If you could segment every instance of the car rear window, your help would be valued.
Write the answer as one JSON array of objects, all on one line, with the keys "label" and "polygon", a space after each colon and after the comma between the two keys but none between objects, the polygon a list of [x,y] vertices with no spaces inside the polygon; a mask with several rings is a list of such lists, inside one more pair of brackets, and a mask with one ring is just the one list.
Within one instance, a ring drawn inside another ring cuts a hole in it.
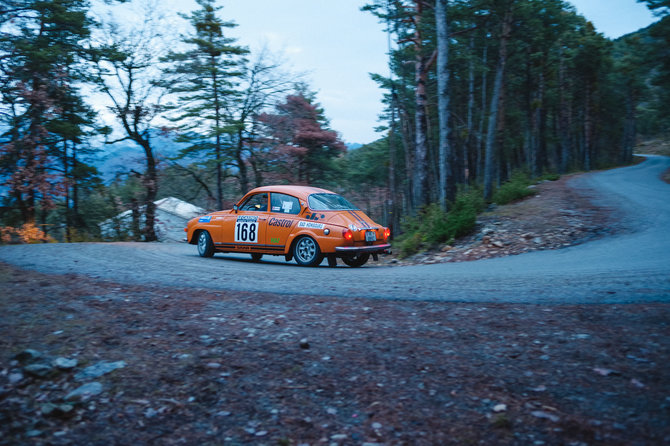
[{"label": "car rear window", "polygon": [[320,193],[318,194],[313,194],[308,197],[308,202],[310,209],[322,211],[335,210],[360,210],[341,195],[333,194]]}]

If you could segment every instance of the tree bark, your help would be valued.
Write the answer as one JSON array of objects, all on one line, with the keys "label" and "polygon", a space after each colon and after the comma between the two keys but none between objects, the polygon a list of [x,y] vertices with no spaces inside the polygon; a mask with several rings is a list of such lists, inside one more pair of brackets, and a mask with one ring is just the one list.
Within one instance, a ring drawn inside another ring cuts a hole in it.
[{"label": "tree bark", "polygon": [[222,147],[220,130],[221,128],[221,107],[219,101],[218,83],[215,57],[210,57],[210,63],[212,76],[215,110],[215,153],[216,161],[215,159],[217,200],[217,207],[219,210],[223,209],[223,189],[222,185],[223,181],[222,166]]},{"label": "tree bark", "polygon": [[[63,167],[63,176],[64,180],[63,185],[64,189],[65,209],[65,234],[66,242],[69,243],[72,241],[71,233],[72,221],[70,203],[70,196],[69,171],[70,173],[68,158],[68,151],[67,140],[63,140],[63,153],[62,157]],[[73,177],[72,180],[76,181]]]},{"label": "tree bark", "polygon": [[421,0],[415,1],[415,11],[414,20],[415,30],[414,34],[415,56],[415,102],[416,106],[415,117],[415,139],[414,156],[413,209],[415,211],[429,202],[428,185],[427,142],[427,126],[426,105],[427,101],[426,86],[428,75],[427,64],[427,59],[423,52],[422,35],[420,28],[421,18],[423,11],[423,4]]},{"label": "tree bark", "polygon": [[636,109],[637,102],[634,87],[629,84],[626,99],[626,115],[624,129],[623,151],[621,160],[623,164],[628,164],[632,162],[633,153],[636,141]]},{"label": "tree bark", "polygon": [[591,156],[592,134],[592,123],[591,100],[591,86],[586,84],[584,96],[584,149],[583,166],[584,170],[589,171],[591,170]]},{"label": "tree bark", "polygon": [[470,36],[469,49],[468,84],[467,120],[466,124],[467,130],[467,136],[464,149],[463,172],[464,181],[468,183],[471,177],[474,172],[470,172],[470,168],[471,162],[470,158],[472,151],[474,124],[473,119],[475,99],[475,78],[474,53],[474,44],[475,42],[474,35]]},{"label": "tree bark", "polygon": [[507,60],[507,44],[510,36],[512,17],[511,10],[505,13],[502,25],[498,61],[492,96],[490,105],[485,155],[484,184],[484,197],[488,200],[492,197],[495,165],[495,143],[498,126],[498,115],[500,104],[500,100],[504,86],[504,73]]},{"label": "tree bark", "polygon": [[449,141],[450,134],[449,121],[449,79],[448,58],[449,42],[447,12],[448,0],[436,0],[435,17],[437,29],[437,65],[438,99],[439,141],[439,201],[443,209],[447,210],[448,202],[453,202],[455,198],[452,163],[453,156]]},{"label": "tree bark", "polygon": [[239,128],[237,138],[237,148],[235,152],[236,160],[237,165],[238,169],[239,180],[242,194],[246,194],[249,190],[249,186],[248,171],[247,166],[243,158],[244,142],[243,136],[243,130]]},{"label": "tree bark", "polygon": [[481,94],[480,117],[478,125],[477,135],[476,176],[478,179],[482,177],[483,163],[483,154],[485,147],[485,140],[483,136],[485,123],[487,115],[486,111],[488,82],[487,72],[488,56],[488,48],[485,44],[484,50],[483,48],[482,63],[484,68],[482,72],[481,89]]},{"label": "tree bark", "polygon": [[570,114],[569,86],[566,74],[565,60],[563,52],[563,46],[559,44],[559,56],[560,60],[559,67],[559,95],[560,107],[558,125],[559,125],[560,141],[561,150],[559,172],[562,174],[566,173],[570,162],[570,157],[572,150]]},{"label": "tree bark", "polygon": [[158,179],[156,166],[156,162],[148,135],[142,142],[142,147],[144,148],[147,168],[143,180],[145,188],[145,217],[144,240],[150,242],[158,240],[155,230],[155,215],[156,207],[155,203],[158,189]]}]

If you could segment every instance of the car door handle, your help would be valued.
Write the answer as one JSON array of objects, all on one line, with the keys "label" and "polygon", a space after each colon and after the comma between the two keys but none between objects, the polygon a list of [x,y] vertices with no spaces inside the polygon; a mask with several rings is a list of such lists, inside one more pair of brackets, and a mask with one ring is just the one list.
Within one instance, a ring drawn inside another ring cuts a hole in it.
[{"label": "car door handle", "polygon": [[259,220],[261,221],[264,221],[268,219],[264,218],[260,218],[259,216]]}]

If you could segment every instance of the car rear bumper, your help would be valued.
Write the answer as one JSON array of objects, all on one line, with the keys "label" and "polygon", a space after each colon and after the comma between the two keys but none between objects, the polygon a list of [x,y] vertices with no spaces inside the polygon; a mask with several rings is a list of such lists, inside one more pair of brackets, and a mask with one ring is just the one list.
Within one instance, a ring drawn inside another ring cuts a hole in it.
[{"label": "car rear bumper", "polygon": [[384,244],[380,245],[358,246],[343,246],[335,247],[336,252],[340,254],[350,254],[365,253],[376,254],[389,252],[391,245],[389,244]]}]

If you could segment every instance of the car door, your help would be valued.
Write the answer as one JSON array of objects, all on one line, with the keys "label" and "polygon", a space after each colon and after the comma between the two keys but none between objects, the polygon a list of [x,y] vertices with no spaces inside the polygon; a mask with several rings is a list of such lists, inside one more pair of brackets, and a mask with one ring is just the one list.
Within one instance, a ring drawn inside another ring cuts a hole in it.
[{"label": "car door", "polygon": [[222,247],[234,251],[245,252],[249,252],[262,250],[264,243],[268,219],[268,204],[269,200],[268,193],[259,193],[248,197],[238,208],[237,213],[233,214],[231,219],[225,223],[222,233]]},{"label": "car door", "polygon": [[265,242],[269,249],[275,249],[280,246],[283,249],[293,228],[298,220],[298,216],[301,210],[300,201],[295,197],[285,194],[272,192],[270,198],[271,203]]}]

